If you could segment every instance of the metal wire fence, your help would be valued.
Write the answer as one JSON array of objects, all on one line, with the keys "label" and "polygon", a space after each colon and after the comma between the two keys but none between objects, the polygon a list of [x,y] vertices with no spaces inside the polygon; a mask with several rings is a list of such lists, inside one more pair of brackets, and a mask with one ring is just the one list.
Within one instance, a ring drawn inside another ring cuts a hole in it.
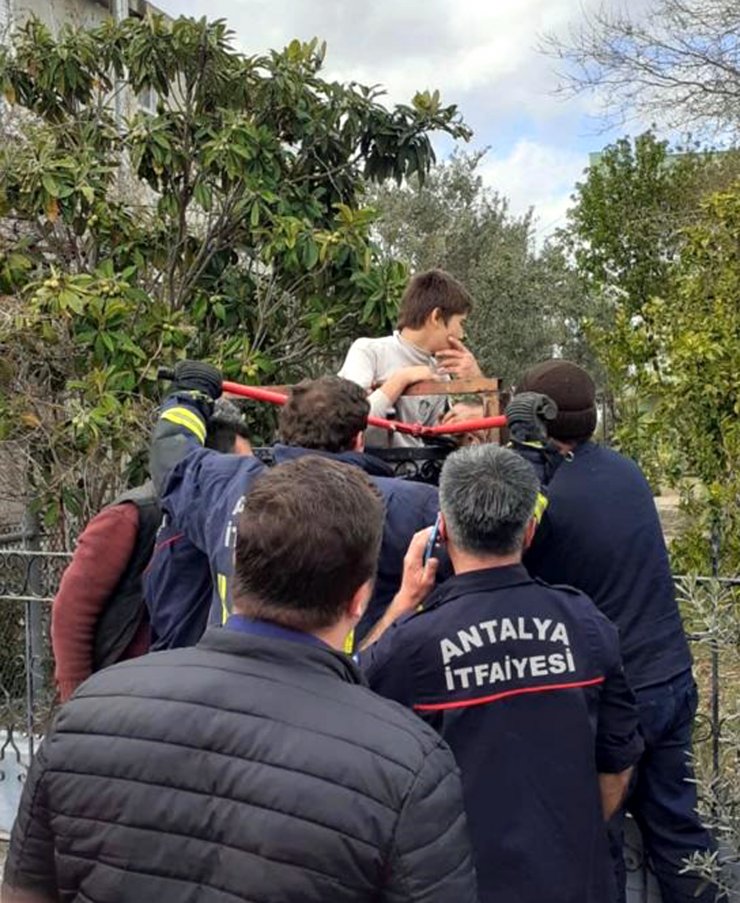
[{"label": "metal wire fence", "polygon": [[[53,666],[49,631],[51,604],[63,571],[71,558],[71,553],[53,550],[53,539],[30,532],[0,533],[0,733],[0,770],[8,749],[17,754],[15,738],[22,735],[30,744],[32,753],[35,740],[44,732],[54,707]],[[736,761],[726,762],[724,734],[740,717],[740,691],[736,690],[740,674],[740,578],[676,577],[677,593],[692,644],[702,703],[697,718],[695,737],[697,760],[713,781],[718,782],[726,768],[736,768]]]},{"label": "metal wire fence", "polygon": [[[56,705],[49,629],[52,599],[71,554],[53,549],[54,539],[26,530],[0,533],[0,832],[8,831],[28,764],[52,717]],[[740,782],[738,776],[740,757],[740,578],[676,577],[677,593],[692,645],[701,700],[695,728],[695,758],[702,808],[709,822],[720,832],[725,816],[740,804]],[[648,882],[638,842],[625,853],[634,881]],[[643,895],[630,894],[632,900],[655,899],[646,890]],[[727,837],[728,845],[737,841]]]},{"label": "metal wire fence", "polygon": [[23,744],[33,756],[35,739],[43,733],[54,708],[53,665],[49,635],[51,602],[64,569],[70,559],[70,554],[48,548],[49,541],[31,532],[19,531],[12,534],[0,534],[0,739],[0,780],[5,756],[11,754],[20,757],[18,738],[23,738]]}]

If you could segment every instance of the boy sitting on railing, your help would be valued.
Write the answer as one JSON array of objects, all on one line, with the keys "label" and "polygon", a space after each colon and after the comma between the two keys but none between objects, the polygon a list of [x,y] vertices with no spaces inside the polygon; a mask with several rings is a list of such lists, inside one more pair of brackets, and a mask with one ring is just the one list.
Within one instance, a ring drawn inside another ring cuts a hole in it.
[{"label": "boy sitting on railing", "polygon": [[[433,426],[446,412],[448,401],[445,396],[424,396],[402,397],[407,388],[414,383],[433,379],[463,379],[481,377],[481,371],[474,356],[463,343],[465,321],[472,308],[472,299],[466,290],[454,277],[439,268],[412,276],[402,299],[397,331],[386,337],[357,339],[351,346],[340,371],[339,375],[360,385],[369,392],[371,415],[385,418],[390,414],[400,421]],[[388,434],[380,429],[367,430],[366,445],[373,446],[417,447],[423,444],[422,439],[398,433]]]}]

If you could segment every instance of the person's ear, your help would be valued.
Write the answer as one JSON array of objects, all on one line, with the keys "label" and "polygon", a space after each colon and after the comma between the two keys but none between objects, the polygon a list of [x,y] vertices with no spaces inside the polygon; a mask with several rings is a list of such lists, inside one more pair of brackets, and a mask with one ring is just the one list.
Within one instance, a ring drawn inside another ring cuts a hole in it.
[{"label": "person's ear", "polygon": [[535,516],[532,516],[525,529],[523,540],[523,551],[526,551],[530,547],[537,529],[538,522]]},{"label": "person's ear", "polygon": [[444,318],[443,313],[440,307],[435,307],[432,311],[429,318],[429,322],[436,327],[442,326],[446,327],[446,323]]},{"label": "person's ear", "polygon": [[365,435],[363,431],[359,431],[354,438],[351,445],[351,450],[353,451],[360,452],[364,451],[365,445]]},{"label": "person's ear", "polygon": [[444,515],[440,512],[439,519],[439,530],[438,535],[441,541],[446,543],[448,539],[448,535],[446,523]]},{"label": "person's ear", "polygon": [[357,589],[349,601],[346,607],[346,613],[352,622],[356,624],[361,620],[367,608],[373,589],[373,580],[368,580]]},{"label": "person's ear", "polygon": [[233,454],[244,456],[251,456],[253,452],[251,444],[247,438],[237,435],[234,441]]}]

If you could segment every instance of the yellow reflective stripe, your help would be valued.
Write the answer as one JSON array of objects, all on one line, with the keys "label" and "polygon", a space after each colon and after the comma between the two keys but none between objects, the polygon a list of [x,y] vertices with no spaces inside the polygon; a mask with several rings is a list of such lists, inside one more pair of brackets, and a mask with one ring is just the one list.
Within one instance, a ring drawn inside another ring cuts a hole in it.
[{"label": "yellow reflective stripe", "polygon": [[166,410],[160,418],[184,427],[194,434],[203,445],[205,443],[206,433],[206,429],[204,423],[196,414],[184,407],[176,407]]},{"label": "yellow reflective stripe", "polygon": [[539,524],[549,504],[548,499],[542,492],[538,492],[534,512],[534,516],[538,524]]},{"label": "yellow reflective stripe", "polygon": [[347,636],[344,642],[344,652],[347,654],[352,654],[354,647],[354,639],[355,633],[353,629]]},{"label": "yellow reflective stripe", "polygon": [[[517,440],[516,444],[541,450],[545,450],[545,445],[540,441],[531,441]],[[505,446],[508,448],[513,448],[515,443],[510,442]]]},{"label": "yellow reflective stripe", "polygon": [[217,586],[222,608],[222,623],[225,623],[229,616],[229,612],[227,602],[227,577],[224,575],[219,573],[217,576]]}]

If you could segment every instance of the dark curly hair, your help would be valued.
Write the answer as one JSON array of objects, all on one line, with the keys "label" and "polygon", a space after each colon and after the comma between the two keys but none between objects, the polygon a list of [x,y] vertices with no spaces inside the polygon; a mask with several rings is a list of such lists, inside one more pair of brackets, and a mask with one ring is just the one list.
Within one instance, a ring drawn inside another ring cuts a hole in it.
[{"label": "dark curly hair", "polygon": [[289,399],[280,411],[278,422],[278,433],[281,441],[287,445],[336,453],[349,450],[357,434],[366,429],[370,407],[364,390],[355,383],[336,376],[325,376],[314,380],[305,380],[293,387]]}]

